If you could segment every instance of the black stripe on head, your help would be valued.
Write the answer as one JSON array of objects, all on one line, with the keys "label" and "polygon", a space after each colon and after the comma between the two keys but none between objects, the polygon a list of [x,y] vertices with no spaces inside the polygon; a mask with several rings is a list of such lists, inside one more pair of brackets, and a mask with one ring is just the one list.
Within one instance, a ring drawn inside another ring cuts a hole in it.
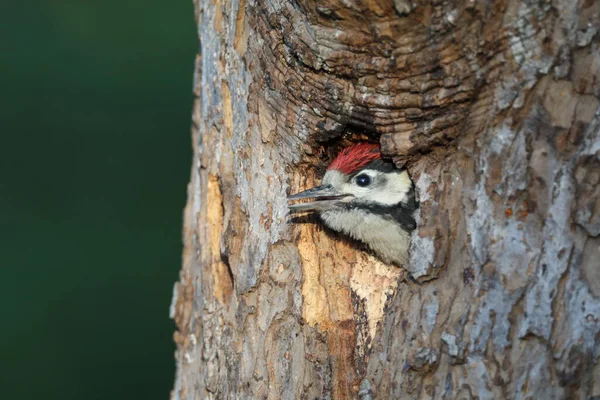
[{"label": "black stripe on head", "polygon": [[[384,205],[377,203],[356,203],[352,202],[345,205],[346,209],[352,209],[359,208],[386,219],[391,219],[397,221],[403,229],[409,232],[413,231],[416,227],[416,222],[414,217],[414,213],[419,206],[415,196],[414,182],[411,181],[411,187],[407,193],[404,201],[393,205]],[[377,159],[351,175],[350,179],[358,174],[363,170],[367,169],[379,171],[385,174],[403,171],[400,169],[396,168],[392,161]]]},{"label": "black stripe on head", "polygon": [[378,171],[384,173],[390,173],[398,170],[392,162],[386,160],[378,159],[366,165],[362,168],[360,170],[356,171],[349,176],[352,177],[358,174],[363,170],[369,169]]},{"label": "black stripe on head", "polygon": [[416,222],[414,217],[414,213],[418,207],[418,204],[415,198],[414,186],[407,192],[405,201],[392,205],[383,205],[376,203],[349,203],[345,205],[345,208],[349,210],[356,209],[366,210],[385,219],[391,219],[399,223],[402,228],[408,232],[413,231],[416,227]]}]

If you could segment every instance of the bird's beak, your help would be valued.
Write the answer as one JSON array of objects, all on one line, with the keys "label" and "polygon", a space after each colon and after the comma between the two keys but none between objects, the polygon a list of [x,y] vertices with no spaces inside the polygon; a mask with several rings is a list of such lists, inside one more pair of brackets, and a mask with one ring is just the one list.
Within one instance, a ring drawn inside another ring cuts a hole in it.
[{"label": "bird's beak", "polygon": [[293,195],[288,197],[288,201],[313,198],[315,201],[304,203],[298,203],[289,205],[290,211],[322,211],[332,209],[341,202],[347,201],[353,197],[352,195],[341,193],[330,185],[321,185]]}]

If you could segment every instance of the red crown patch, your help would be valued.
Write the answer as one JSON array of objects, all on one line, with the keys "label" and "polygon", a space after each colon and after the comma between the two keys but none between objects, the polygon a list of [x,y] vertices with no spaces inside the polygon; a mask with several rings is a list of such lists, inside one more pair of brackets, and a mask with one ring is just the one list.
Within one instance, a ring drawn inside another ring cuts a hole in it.
[{"label": "red crown patch", "polygon": [[369,143],[366,142],[353,145],[343,149],[337,156],[329,166],[327,170],[337,170],[345,174],[350,174],[360,169],[371,162],[381,158],[380,149],[379,144]]}]

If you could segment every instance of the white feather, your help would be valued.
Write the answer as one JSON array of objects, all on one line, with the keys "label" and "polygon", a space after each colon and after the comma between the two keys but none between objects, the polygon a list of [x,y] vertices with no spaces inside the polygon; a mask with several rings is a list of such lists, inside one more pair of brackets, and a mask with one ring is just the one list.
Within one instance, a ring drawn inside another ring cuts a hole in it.
[{"label": "white feather", "polygon": [[[410,236],[399,224],[373,213],[356,208],[348,209],[336,208],[330,210],[322,211],[320,215],[326,225],[336,231],[342,232],[357,240],[364,242],[385,262],[400,265],[405,264]],[[337,170],[330,170],[324,175],[323,184],[331,185],[341,193],[354,195],[342,201],[349,201],[371,203],[387,206],[398,204],[408,200],[407,195],[411,188],[411,181],[406,171],[396,171],[389,173],[385,173],[375,170],[368,169],[361,171],[359,175],[365,174],[371,177],[372,184],[366,187],[357,186],[355,179],[350,177]]]},{"label": "white feather", "polygon": [[409,244],[410,235],[397,224],[371,213],[358,209],[346,210],[338,209],[319,213],[321,217],[327,226],[336,231],[342,232],[357,240],[364,242],[386,263],[393,263],[397,265],[403,265],[406,261],[407,252]]},{"label": "white feather", "polygon": [[[411,181],[406,171],[397,171],[390,173],[383,173],[376,170],[367,169],[359,173],[371,176],[374,185],[366,187],[360,187],[352,180],[348,180],[348,176],[336,170],[328,170],[323,179],[323,184],[328,184],[332,186],[342,193],[354,195],[356,198],[366,202],[371,202],[383,205],[393,205],[407,200],[406,194],[411,190]],[[377,180],[385,179],[385,186],[377,185]]]}]

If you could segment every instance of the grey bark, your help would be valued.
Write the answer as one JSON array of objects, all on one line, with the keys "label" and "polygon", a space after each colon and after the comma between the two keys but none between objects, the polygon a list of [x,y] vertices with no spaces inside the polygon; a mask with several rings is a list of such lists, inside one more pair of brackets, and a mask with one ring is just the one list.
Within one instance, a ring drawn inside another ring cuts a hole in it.
[{"label": "grey bark", "polygon": [[[313,398],[502,398],[585,399],[600,395],[600,202],[600,2],[594,0],[414,1],[339,0],[311,1],[196,0],[196,14],[201,50],[196,63],[192,170],[185,213],[183,267],[174,292],[172,315],[176,322],[177,370],[172,399]],[[383,264],[358,245],[322,228],[315,220],[292,224],[287,215],[286,195],[317,183],[326,165],[340,148],[353,140],[380,140],[383,154],[411,171],[421,203],[408,264],[402,269]]]}]

